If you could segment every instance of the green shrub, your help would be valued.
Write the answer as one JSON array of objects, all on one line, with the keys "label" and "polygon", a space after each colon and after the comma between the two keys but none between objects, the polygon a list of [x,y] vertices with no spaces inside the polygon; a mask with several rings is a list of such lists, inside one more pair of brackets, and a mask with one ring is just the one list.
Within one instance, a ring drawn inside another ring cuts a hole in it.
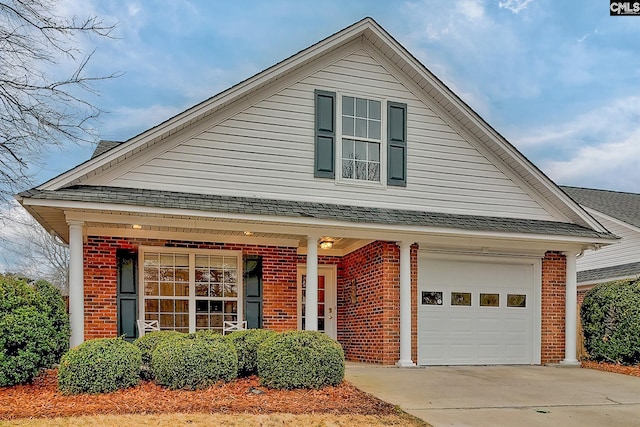
[{"label": "green shrub", "polygon": [[337,385],[341,383],[344,377],[344,353],[339,343],[320,332],[302,331],[292,331],[277,334],[265,340],[258,348],[258,372],[262,384],[274,388],[283,389],[306,388],[319,388],[329,385]]},{"label": "green shrub", "polygon": [[140,349],[122,338],[106,338],[87,341],[71,349],[62,357],[58,373],[58,388],[64,394],[95,393],[106,393],[133,386],[139,383],[139,373],[142,360]]},{"label": "green shrub", "polygon": [[606,283],[597,285],[586,294],[581,309],[581,316],[585,347],[591,358],[595,360],[632,365],[640,363],[640,280],[634,279]]},{"label": "green shrub", "polygon": [[189,333],[188,338],[193,339],[202,339],[214,341],[226,339],[223,335],[218,332],[211,330],[200,330],[190,334]]},{"label": "green shrub", "polygon": [[156,382],[171,389],[196,389],[205,388],[219,381],[229,381],[237,377],[237,371],[238,361],[235,349],[229,341],[222,339],[210,339],[194,337],[186,338],[171,341],[167,340],[158,345],[152,355],[151,362],[151,370]]},{"label": "green shrub", "polygon": [[41,369],[53,367],[59,361],[62,354],[68,349],[70,334],[69,320],[61,294],[56,288],[44,281],[39,281],[31,285],[24,280],[9,276],[0,275],[0,387],[28,382],[36,376]]},{"label": "green shrub", "polygon": [[142,358],[142,365],[140,371],[140,376],[144,379],[150,380],[154,378],[150,367],[151,365],[152,355],[158,345],[167,341],[173,341],[184,338],[188,335],[175,331],[167,331],[162,331],[150,332],[136,339],[133,343],[135,345],[140,349]]},{"label": "green shrub", "polygon": [[257,356],[258,346],[264,341],[276,333],[272,331],[263,329],[248,329],[250,330],[236,331],[226,336],[235,346],[238,356],[238,376],[244,377],[258,374],[257,363]]}]

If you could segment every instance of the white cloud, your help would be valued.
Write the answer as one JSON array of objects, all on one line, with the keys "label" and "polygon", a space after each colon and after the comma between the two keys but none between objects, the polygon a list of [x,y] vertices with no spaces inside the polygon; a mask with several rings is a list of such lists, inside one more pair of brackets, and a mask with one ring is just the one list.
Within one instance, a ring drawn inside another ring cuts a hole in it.
[{"label": "white cloud", "polygon": [[519,135],[510,138],[521,150],[535,154],[528,156],[536,163],[556,182],[562,184],[636,192],[640,193],[640,96],[629,96],[613,100],[603,106],[579,115],[575,119],[532,129],[519,129]]},{"label": "white cloud", "polygon": [[534,0],[506,0],[499,2],[499,7],[507,9],[516,14],[518,14],[522,11],[527,8],[527,6]]}]

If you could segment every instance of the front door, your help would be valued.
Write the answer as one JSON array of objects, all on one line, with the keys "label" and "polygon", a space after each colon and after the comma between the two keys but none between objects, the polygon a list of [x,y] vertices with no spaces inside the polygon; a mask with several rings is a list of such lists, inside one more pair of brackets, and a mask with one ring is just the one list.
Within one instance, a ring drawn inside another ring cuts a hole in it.
[{"label": "front door", "polygon": [[[337,317],[336,286],[336,266],[330,265],[320,265],[318,268],[318,330],[325,333],[333,339],[337,339]],[[306,266],[302,265],[298,267],[298,329],[305,330],[306,279]]]}]

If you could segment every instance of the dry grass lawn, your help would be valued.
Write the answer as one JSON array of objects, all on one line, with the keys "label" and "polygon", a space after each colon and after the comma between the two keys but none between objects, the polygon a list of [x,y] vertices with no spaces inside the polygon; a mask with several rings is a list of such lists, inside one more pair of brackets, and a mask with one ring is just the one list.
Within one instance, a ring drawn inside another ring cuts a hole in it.
[{"label": "dry grass lawn", "polygon": [[296,427],[301,426],[324,427],[372,427],[393,426],[424,427],[429,425],[407,414],[400,412],[396,415],[348,415],[314,414],[297,415],[291,414],[264,414],[260,415],[244,414],[171,414],[149,415],[105,415],[74,417],[54,418],[20,419],[8,421],[0,421],[0,426],[33,427],[60,427],[73,426],[94,427],[101,426],[124,427],[141,426],[168,427],[188,425],[194,427],[216,426],[223,427]]}]

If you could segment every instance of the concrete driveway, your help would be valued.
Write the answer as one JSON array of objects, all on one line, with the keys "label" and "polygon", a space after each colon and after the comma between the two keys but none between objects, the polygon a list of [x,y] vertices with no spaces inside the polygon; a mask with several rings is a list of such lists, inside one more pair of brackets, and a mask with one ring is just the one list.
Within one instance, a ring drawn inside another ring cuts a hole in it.
[{"label": "concrete driveway", "polygon": [[640,378],[586,369],[545,366],[481,366],[406,368],[384,367],[365,364],[347,363],[346,379],[360,389],[388,402],[399,406],[405,411],[426,421],[435,427],[444,426],[521,426],[561,426],[565,427],[602,426],[640,426]]}]

